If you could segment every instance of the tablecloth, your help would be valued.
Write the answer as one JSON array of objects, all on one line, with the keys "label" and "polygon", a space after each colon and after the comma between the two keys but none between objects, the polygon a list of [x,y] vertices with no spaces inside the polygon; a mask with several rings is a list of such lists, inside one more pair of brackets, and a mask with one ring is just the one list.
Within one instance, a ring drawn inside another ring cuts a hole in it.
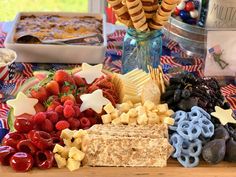
[{"label": "tablecloth", "polygon": [[[69,69],[77,66],[73,64],[49,64],[27,63],[15,63],[15,73],[10,80],[0,81],[0,129],[3,128],[8,129],[7,120],[7,115],[10,108],[5,104],[6,100],[13,98],[13,96],[25,81],[29,78],[33,76],[33,72],[37,70],[46,70]],[[203,70],[204,60],[197,56],[188,57],[188,55],[179,47],[178,43],[170,40],[163,36],[163,55],[161,58],[161,63],[163,70],[165,74],[165,78],[168,79],[172,75],[176,73],[184,71],[191,72],[196,75],[203,76]],[[120,72],[121,67],[122,45],[125,32],[124,30],[117,30],[116,32],[108,36],[108,45],[106,55],[104,61],[104,66],[105,68],[114,72]],[[222,88],[222,92],[230,104],[232,108],[236,112],[236,85],[230,84]],[[4,47],[3,43],[6,36],[7,35],[0,30],[0,47]]]}]

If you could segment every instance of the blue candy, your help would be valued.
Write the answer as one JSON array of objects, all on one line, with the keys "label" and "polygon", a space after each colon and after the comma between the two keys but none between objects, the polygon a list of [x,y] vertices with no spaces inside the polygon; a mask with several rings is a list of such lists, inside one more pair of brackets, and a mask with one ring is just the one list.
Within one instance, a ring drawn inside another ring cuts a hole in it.
[{"label": "blue candy", "polygon": [[180,110],[180,111],[175,112],[173,116],[172,117],[174,118],[175,122],[173,126],[169,126],[169,129],[175,131],[176,131],[179,121],[180,122],[184,120],[187,120],[187,113],[183,111]]},{"label": "blue candy", "polygon": [[188,116],[190,120],[197,119],[199,119],[203,117],[203,114],[199,111],[200,110],[194,109],[192,111],[188,113]]},{"label": "blue candy", "polygon": [[202,146],[202,142],[198,139],[194,139],[196,140],[189,142],[191,141],[186,141],[186,139],[183,143],[182,148],[182,153],[183,155],[198,156],[201,154]]},{"label": "blue candy", "polygon": [[175,158],[180,157],[181,153],[182,146],[183,142],[183,138],[179,135],[176,133],[174,133],[170,138],[170,142],[173,147],[175,148],[175,150],[172,154],[172,157]]},{"label": "blue candy", "polygon": [[189,140],[190,140],[190,141],[198,138],[201,133],[201,127],[200,127],[192,122],[188,121],[183,121],[179,123],[176,131],[177,131],[178,134],[181,135],[184,139]]},{"label": "blue candy", "polygon": [[193,106],[191,109],[191,113],[193,110],[197,110],[201,112],[206,118],[211,119],[210,113],[209,115],[204,109],[203,109],[197,106]]},{"label": "blue candy", "polygon": [[213,136],[214,134],[214,126],[212,122],[208,119],[207,118],[203,118],[199,120],[199,124],[201,127],[201,135],[205,138],[209,138]]},{"label": "blue candy", "polygon": [[180,162],[178,163],[182,164],[184,167],[189,168],[190,168],[198,166],[199,162],[199,158],[197,156],[193,156],[185,155],[182,154],[181,156],[176,159]]}]

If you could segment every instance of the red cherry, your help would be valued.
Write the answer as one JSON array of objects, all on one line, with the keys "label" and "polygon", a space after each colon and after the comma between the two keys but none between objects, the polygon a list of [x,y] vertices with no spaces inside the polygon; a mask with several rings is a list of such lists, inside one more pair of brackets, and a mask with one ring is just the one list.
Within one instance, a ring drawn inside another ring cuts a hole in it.
[{"label": "red cherry", "polygon": [[10,166],[16,171],[21,172],[25,172],[30,170],[33,166],[33,157],[31,155],[24,152],[18,152],[16,153],[11,157],[10,162]]},{"label": "red cherry", "polygon": [[53,123],[48,119],[46,119],[42,125],[41,123],[41,129],[46,132],[51,133],[53,131],[54,127]]},{"label": "red cherry", "polygon": [[53,111],[49,111],[45,114],[47,115],[47,120],[48,118],[51,122],[55,124],[58,120],[58,116],[57,112]]},{"label": "red cherry", "polygon": [[36,154],[35,158],[36,160],[36,164],[39,168],[44,169],[48,169],[52,167],[53,166],[54,158],[54,154],[50,151],[38,151]]},{"label": "red cherry", "polygon": [[33,129],[33,123],[31,119],[23,117],[20,117],[16,118],[16,119],[14,123],[14,127],[18,132],[23,133],[27,133],[31,130]]},{"label": "red cherry", "polygon": [[193,2],[190,1],[186,3],[185,8],[186,11],[191,11],[195,9],[195,6]]},{"label": "red cherry", "polygon": [[16,153],[16,150],[13,148],[9,146],[0,146],[0,163],[3,165],[9,165],[9,160],[14,153]]},{"label": "red cherry", "polygon": [[179,16],[180,12],[181,11],[177,8],[175,8],[174,13],[174,15]]},{"label": "red cherry", "polygon": [[41,150],[49,149],[51,148],[53,144],[52,139],[49,133],[42,131],[34,131],[30,133],[29,136],[32,142],[35,146]]},{"label": "red cherry", "polygon": [[87,117],[83,117],[80,119],[81,127],[81,128],[85,129],[83,128],[87,128],[91,127],[91,123],[89,119]]},{"label": "red cherry", "polygon": [[20,142],[22,140],[26,139],[24,135],[17,132],[11,132],[7,134],[6,134],[2,141],[2,145],[9,146],[10,146],[16,149],[18,147],[16,147],[19,141]]},{"label": "red cherry", "polygon": [[25,152],[29,154],[34,155],[36,153],[37,149],[31,141],[30,139],[26,139],[28,140],[23,140],[18,143],[17,146],[17,150],[23,152]]},{"label": "red cherry", "polygon": [[33,118],[35,124],[40,124],[44,122],[46,118],[46,114],[43,112],[38,112]]}]

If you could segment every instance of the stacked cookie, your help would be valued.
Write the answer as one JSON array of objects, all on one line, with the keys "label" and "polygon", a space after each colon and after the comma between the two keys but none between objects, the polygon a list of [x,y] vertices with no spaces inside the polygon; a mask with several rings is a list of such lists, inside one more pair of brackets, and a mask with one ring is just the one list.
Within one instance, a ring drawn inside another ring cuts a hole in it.
[{"label": "stacked cookie", "polygon": [[117,20],[129,27],[133,27],[137,30],[142,31],[157,30],[162,28],[162,27],[167,21],[171,15],[172,12],[175,8],[179,2],[179,0],[162,0],[161,4],[160,5],[158,0],[108,0],[108,2],[111,6],[116,14]]}]

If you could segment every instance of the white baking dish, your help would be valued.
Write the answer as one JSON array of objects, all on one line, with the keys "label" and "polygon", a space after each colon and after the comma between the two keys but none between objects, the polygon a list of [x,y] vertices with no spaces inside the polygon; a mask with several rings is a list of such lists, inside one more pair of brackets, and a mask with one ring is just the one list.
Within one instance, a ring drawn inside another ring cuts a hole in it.
[{"label": "white baking dish", "polygon": [[[13,27],[11,31],[7,36],[4,44],[7,48],[12,49],[16,51],[18,58],[17,56],[16,62],[22,62],[43,63],[80,63],[85,62],[93,64],[99,63],[103,62],[105,54],[107,44],[106,31],[106,22],[105,15],[101,14],[82,13],[46,12],[21,12],[15,18]],[[97,17],[103,19],[103,35],[104,41],[103,45],[99,46],[79,45],[57,45],[35,44],[23,44],[15,43],[13,39],[14,39],[15,32],[16,26],[21,16],[26,15],[33,15],[37,16],[42,15],[47,15],[72,16],[92,16]]]}]

